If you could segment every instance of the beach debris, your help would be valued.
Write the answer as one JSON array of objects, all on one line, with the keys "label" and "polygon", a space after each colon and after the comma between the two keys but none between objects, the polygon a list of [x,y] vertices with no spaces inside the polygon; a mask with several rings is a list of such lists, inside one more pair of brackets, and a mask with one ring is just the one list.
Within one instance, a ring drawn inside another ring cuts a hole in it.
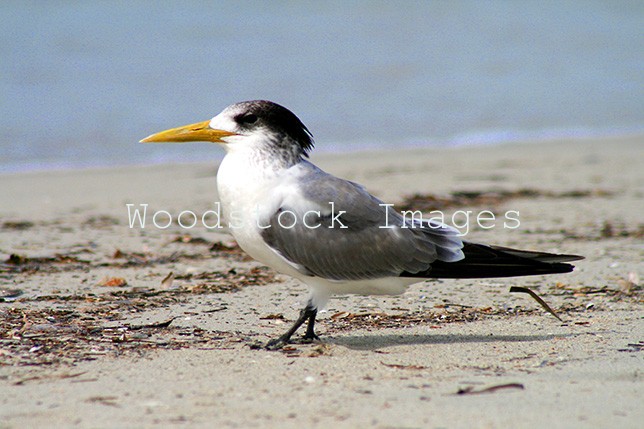
[{"label": "beach debris", "polygon": [[[301,357],[301,355],[302,351],[298,349],[298,348],[291,344],[287,344],[280,349],[280,351],[288,357],[290,358],[294,358]],[[264,349],[264,344],[260,345],[260,349]]]},{"label": "beach debris", "polygon": [[439,329],[441,324],[476,321],[497,316],[515,316],[519,314],[535,314],[541,310],[533,309],[514,308],[510,309],[490,307],[475,307],[439,304],[435,310],[420,310],[396,314],[389,314],[381,312],[358,313],[340,312],[331,315],[325,322],[330,332],[341,332],[347,330],[370,328],[376,327],[380,329],[389,328],[398,328],[412,326],[426,326],[430,329]]},{"label": "beach debris", "polygon": [[90,261],[82,260],[69,254],[54,254],[54,256],[38,257],[29,257],[14,253],[0,263],[0,272],[32,274],[41,273],[52,273],[65,271],[81,270],[90,265]]},{"label": "beach debris", "polygon": [[469,386],[457,389],[456,395],[473,395],[478,394],[491,393],[506,389],[515,389],[524,390],[525,388],[523,384],[519,383],[506,383],[487,387],[479,390],[475,390],[474,386]]},{"label": "beach debris", "polygon": [[175,277],[173,272],[170,272],[161,282],[161,287],[165,289],[169,289],[171,288]]},{"label": "beach debris", "polygon": [[256,267],[249,270],[239,270],[231,269],[226,272],[216,271],[193,274],[177,275],[174,279],[189,280],[205,280],[207,281],[192,285],[186,286],[179,289],[196,293],[219,293],[236,291],[246,286],[255,285],[265,285],[279,281],[272,270],[265,267]]},{"label": "beach debris", "polygon": [[212,244],[209,250],[214,252],[217,251],[228,251],[240,249],[238,250],[242,251],[236,243],[230,244],[223,243],[222,241],[217,241]]},{"label": "beach debris", "polygon": [[176,237],[172,240],[169,242],[174,243],[196,244],[200,244],[211,245],[211,242],[203,238],[199,237],[195,237],[188,234],[184,234]]},{"label": "beach debris", "polygon": [[10,299],[15,298],[23,294],[23,290],[19,289],[14,289],[2,287],[0,287],[0,299]]},{"label": "beach debris", "polygon": [[260,317],[260,320],[275,320],[288,321],[282,313],[277,313],[275,314],[270,314],[263,316]]},{"label": "beach debris", "polygon": [[353,314],[345,311],[341,311],[343,312],[338,312],[330,316],[330,317],[332,320],[336,320],[348,317],[352,315]]},{"label": "beach debris", "polygon": [[306,358],[307,357],[331,356],[332,355],[332,351],[333,349],[331,345],[326,343],[320,343],[322,344],[317,344],[306,354]]},{"label": "beach debris", "polygon": [[83,375],[87,373],[87,371],[81,371],[83,372],[68,373],[68,372],[46,375],[48,374],[37,375],[23,378],[12,383],[16,386],[22,385],[29,381],[45,380],[45,379],[49,380],[56,379],[65,379],[74,378]]},{"label": "beach debris", "polygon": [[644,341],[640,341],[637,343],[629,343],[627,344],[627,348],[622,349],[618,349],[618,351],[623,352],[639,352],[644,351]]},{"label": "beach debris", "polygon": [[595,295],[611,297],[614,299],[621,299],[632,298],[637,301],[641,301],[641,294],[642,286],[637,283],[639,280],[635,273],[629,273],[628,277],[616,280],[617,287],[612,288],[605,286],[598,288],[587,286],[575,287],[559,282],[556,283],[555,288],[558,292],[551,295],[571,295],[575,297],[586,297],[590,295]]},{"label": "beach debris", "polygon": [[112,216],[106,215],[98,215],[96,216],[90,216],[83,222],[83,226],[86,226],[95,229],[108,229],[116,225],[120,224],[120,220]]},{"label": "beach debris", "polygon": [[613,237],[614,235],[614,229],[613,225],[609,221],[605,221],[602,228],[600,232],[601,237],[607,238],[609,237]]},{"label": "beach debris", "polygon": [[472,306],[468,305],[459,304],[447,302],[443,303],[445,304],[438,304],[434,305],[434,308],[445,308],[454,307],[469,308],[473,308]]},{"label": "beach debris", "polygon": [[427,366],[415,365],[392,364],[386,363],[381,361],[380,363],[385,366],[391,368],[406,370],[422,370],[427,369]]},{"label": "beach debris", "polygon": [[120,249],[116,249],[112,256],[113,259],[120,259],[125,257],[125,255]]},{"label": "beach debris", "polygon": [[126,325],[126,328],[130,330],[152,329],[167,328],[172,322],[173,321],[179,317],[175,316],[163,322],[155,323],[151,324],[135,325]]},{"label": "beach debris", "polygon": [[234,257],[241,261],[252,261],[253,259],[248,256],[237,244],[236,242],[229,243],[225,243],[218,241],[213,243],[209,250],[211,253],[215,253],[218,256],[223,256]]},{"label": "beach debris", "polygon": [[127,259],[128,263],[134,265],[138,265],[147,264],[149,259],[147,255],[143,253],[133,252],[124,252],[120,249],[116,249],[112,256],[112,259]]},{"label": "beach debris", "polygon": [[638,275],[634,272],[629,272],[626,278],[617,280],[617,283],[620,289],[620,291],[628,295],[633,294],[639,287],[640,280]]},{"label": "beach debris", "polygon": [[[192,347],[205,347],[211,349],[217,349],[229,346],[237,340],[234,333],[219,331],[207,331],[197,328],[175,327],[171,324],[174,318],[156,323],[129,326],[121,324],[114,326],[101,326],[101,322],[112,320],[120,316],[113,304],[98,301],[90,306],[80,303],[81,307],[73,310],[52,308],[38,309],[8,308],[0,312],[0,341],[2,345],[0,352],[0,365],[36,366],[69,365],[82,361],[94,360],[100,355],[110,355],[119,356],[130,351],[139,355],[148,351],[158,349],[178,349]],[[29,380],[19,380],[18,385]]]},{"label": "beach debris", "polygon": [[117,249],[111,258],[116,259],[125,259],[127,262],[109,263],[101,263],[97,266],[106,267],[116,267],[125,268],[135,266],[151,266],[176,262],[183,260],[201,260],[206,259],[210,256],[206,254],[191,254],[178,252],[174,252],[168,255],[154,256],[150,253],[130,252],[124,252]]},{"label": "beach debris", "polygon": [[114,407],[120,407],[116,401],[119,398],[116,396],[92,396],[94,397],[87,398],[84,402],[91,403],[98,403],[102,405]]},{"label": "beach debris", "polygon": [[[215,250],[218,254],[214,255],[206,252],[192,254],[179,252],[174,252],[168,255],[155,256],[149,253],[133,252],[127,252],[117,248],[111,256],[111,260],[104,260],[92,261],[80,259],[72,254],[81,252],[77,250],[64,254],[57,253],[53,256],[37,257],[29,257],[15,253],[11,254],[8,258],[0,262],[0,272],[35,274],[65,272],[77,270],[85,270],[94,267],[102,267],[125,268],[146,266],[151,267],[171,263],[185,261],[206,260],[214,257],[227,257],[239,261],[251,261],[250,257],[246,256],[239,247],[222,245]],[[88,252],[84,248],[81,253],[93,253],[93,251]]]},{"label": "beach debris", "polygon": [[29,221],[7,221],[3,222],[1,227],[2,229],[11,230],[24,230],[32,228],[34,225],[34,223]]},{"label": "beach debris", "polygon": [[627,237],[632,237],[639,238],[644,237],[644,224],[640,224],[634,229],[629,229],[624,225],[616,225],[610,221],[604,221],[602,228],[600,230],[600,238]]},{"label": "beach debris", "polygon": [[631,227],[626,225],[612,221],[604,221],[601,227],[594,226],[588,226],[581,230],[573,229],[539,230],[529,232],[553,233],[562,234],[565,239],[593,241],[620,238],[644,238],[644,222]]},{"label": "beach debris", "polygon": [[28,265],[51,264],[55,263],[60,264],[80,263],[85,264],[89,264],[89,261],[84,261],[72,256],[61,254],[56,254],[52,257],[28,257],[17,254],[11,254],[4,262],[5,264],[16,265]]},{"label": "beach debris", "polygon": [[97,283],[98,286],[113,287],[122,287],[127,286],[127,282],[124,278],[120,277],[112,277],[106,276]]},{"label": "beach debris", "polygon": [[461,191],[454,191],[446,196],[442,196],[431,194],[414,194],[406,197],[396,208],[400,210],[418,210],[425,211],[440,210],[454,207],[477,206],[496,206],[513,199],[545,197],[548,198],[576,198],[607,197],[614,196],[613,192],[601,189],[594,189],[574,190],[559,192],[529,188],[524,188],[510,191],[506,190],[479,191],[475,190]]},{"label": "beach debris", "polygon": [[542,306],[542,308],[552,315],[560,321],[563,322],[563,321],[547,303],[532,290],[528,288],[524,287],[516,286],[512,286],[509,291],[511,293],[526,293],[530,295],[534,299]]},{"label": "beach debris", "polygon": [[227,310],[228,308],[227,306],[223,305],[221,306],[216,308],[205,310],[204,309],[203,313],[212,313]]}]

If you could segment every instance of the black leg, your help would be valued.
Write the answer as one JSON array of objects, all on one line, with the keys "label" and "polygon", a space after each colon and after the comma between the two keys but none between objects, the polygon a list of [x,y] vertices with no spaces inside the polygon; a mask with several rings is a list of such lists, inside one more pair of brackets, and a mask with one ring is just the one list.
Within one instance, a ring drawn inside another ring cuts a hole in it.
[{"label": "black leg", "polygon": [[310,314],[306,332],[304,336],[304,339],[309,341],[318,340],[319,340],[319,338],[315,333],[314,331],[315,321],[317,313],[317,309],[313,309]]},{"label": "black leg", "polygon": [[279,349],[289,342],[293,334],[308,320],[307,330],[304,339],[312,341],[319,338],[314,331],[314,327],[317,310],[310,302],[304,309],[302,309],[298,318],[289,330],[281,336],[268,342],[266,348],[270,350],[275,350]]}]

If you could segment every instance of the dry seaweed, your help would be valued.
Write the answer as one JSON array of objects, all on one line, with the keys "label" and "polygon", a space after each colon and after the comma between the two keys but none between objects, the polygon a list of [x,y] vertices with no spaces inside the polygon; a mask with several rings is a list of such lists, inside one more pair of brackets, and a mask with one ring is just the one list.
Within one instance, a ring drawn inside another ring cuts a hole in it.
[{"label": "dry seaweed", "polygon": [[210,252],[215,254],[218,256],[224,256],[234,258],[240,261],[250,261],[252,260],[236,243],[232,245],[226,244],[219,241],[214,243],[209,249]]},{"label": "dry seaweed", "polygon": [[[72,254],[79,252],[57,253],[52,256],[36,257],[29,257],[17,254],[11,254],[7,259],[0,263],[0,273],[4,272],[12,274],[48,274],[73,271],[86,271],[93,268],[105,267],[120,268],[143,267],[151,267],[178,262],[200,260],[207,260],[214,256],[210,253],[200,253],[194,254],[178,252],[174,252],[168,255],[156,256],[149,254],[134,252],[127,252],[117,249],[111,256],[112,260],[95,262],[80,259]],[[231,257],[237,260],[246,260],[240,256],[242,251],[238,248],[227,248],[227,251],[217,252],[217,256]]]},{"label": "dry seaweed", "polygon": [[609,191],[600,189],[590,190],[574,190],[559,192],[529,188],[524,188],[517,190],[509,191],[505,190],[487,191],[455,191],[446,196],[442,196],[433,194],[414,194],[406,197],[401,203],[395,206],[400,210],[418,210],[427,212],[435,210],[442,210],[457,207],[480,206],[497,206],[510,200],[514,199],[543,197],[552,198],[579,198],[602,197],[609,197],[615,194]]},{"label": "dry seaweed", "polygon": [[251,260],[235,242],[229,243],[224,243],[220,241],[211,242],[201,237],[196,237],[189,234],[184,234],[174,238],[170,243],[176,243],[198,245],[208,245],[211,253],[217,254],[217,256],[232,257],[241,260]]},{"label": "dry seaweed", "polygon": [[81,371],[83,372],[69,373],[53,374],[49,375],[43,374],[22,378],[14,382],[13,381],[13,385],[22,385],[29,381],[41,380],[46,379],[50,380],[53,379],[66,379],[78,377],[87,373],[87,371]]},{"label": "dry seaweed", "polygon": [[0,287],[0,300],[5,299],[9,299],[16,298],[24,293],[21,289],[13,289],[4,287]]},{"label": "dry seaweed", "polygon": [[[58,365],[93,359],[102,354],[118,355],[131,352],[141,353],[160,348],[204,347],[209,348],[227,347],[228,342],[241,341],[234,333],[207,332],[197,328],[191,329],[172,327],[171,322],[175,318],[158,323],[139,325],[124,324],[123,319],[128,316],[189,301],[196,294],[204,294],[232,292],[251,285],[263,285],[277,281],[273,272],[264,266],[256,268],[206,272],[178,277],[181,281],[173,288],[124,287],[101,289],[101,293],[92,291],[70,294],[55,293],[37,296],[30,295],[11,298],[16,307],[0,307],[0,365]],[[108,278],[108,286],[123,283],[117,278]],[[220,306],[202,313],[220,311],[226,307]],[[47,301],[46,308],[32,304]],[[18,260],[20,264],[32,261]]]},{"label": "dry seaweed", "polygon": [[607,285],[601,287],[581,286],[574,286],[559,282],[555,284],[554,290],[549,293],[553,296],[572,296],[576,297],[597,296],[603,296],[608,297],[615,301],[620,300],[629,301],[642,302],[642,286],[636,283],[637,277],[634,273],[629,273],[625,279],[616,279],[614,288]]},{"label": "dry seaweed", "polygon": [[126,325],[129,330],[151,329],[167,328],[177,317],[172,317],[166,321],[157,323],[150,324],[136,325]]},{"label": "dry seaweed", "polygon": [[527,315],[536,314],[536,310],[530,310],[517,308],[510,310],[488,307],[477,308],[471,307],[460,307],[453,310],[438,308],[439,311],[423,310],[398,314],[376,313],[356,313],[340,312],[321,322],[326,323],[328,332],[339,332],[358,329],[381,328],[398,328],[418,325],[423,326],[427,325],[431,328],[438,327],[442,324],[461,322],[470,322],[495,317],[522,314]]},{"label": "dry seaweed", "polygon": [[619,352],[639,352],[644,351],[644,341],[640,341],[637,343],[629,343],[627,344],[627,348],[623,349],[618,349]]},{"label": "dry seaweed", "polygon": [[184,234],[176,237],[172,240],[171,239],[171,243],[194,244],[198,244],[211,245],[211,242],[203,238],[199,237],[195,237],[188,234]]},{"label": "dry seaweed", "polygon": [[94,396],[85,400],[85,402],[90,403],[100,403],[98,404],[114,407],[119,407],[118,403],[115,401],[119,398],[115,396]]},{"label": "dry seaweed", "polygon": [[104,277],[102,280],[97,283],[97,286],[112,287],[122,287],[127,286],[127,282],[124,278],[120,277],[111,277],[107,276],[109,277]]},{"label": "dry seaweed", "polygon": [[408,370],[423,370],[428,368],[426,366],[416,365],[409,365],[395,364],[391,364],[383,362],[379,362],[383,365],[390,368]]},{"label": "dry seaweed", "polygon": [[0,263],[0,272],[32,274],[38,272],[58,272],[65,271],[82,270],[89,266],[91,262],[66,254],[54,254],[54,256],[42,257],[28,257],[13,253],[4,262]]},{"label": "dry seaweed", "polygon": [[492,393],[500,390],[507,389],[515,389],[524,390],[525,388],[523,384],[519,383],[507,383],[505,384],[496,385],[477,390],[475,390],[473,386],[469,386],[464,388],[459,388],[456,395],[470,395],[488,393]]},{"label": "dry seaweed", "polygon": [[563,235],[564,239],[591,241],[597,241],[618,238],[644,238],[644,224],[639,224],[632,227],[609,221],[604,221],[600,228],[594,228],[586,232],[582,232],[565,229],[558,230],[557,232]]},{"label": "dry seaweed", "polygon": [[[48,365],[71,364],[76,362],[95,359],[99,356],[109,354],[115,356],[130,352],[139,354],[158,349],[177,349],[197,346],[214,348],[226,346],[229,340],[235,342],[236,334],[229,332],[207,331],[200,329],[172,328],[170,324],[174,318],[163,322],[145,325],[132,325],[100,326],[105,321],[100,318],[98,313],[109,310],[101,305],[89,312],[78,310],[36,309],[25,309],[11,308],[0,311],[0,342],[3,352],[0,356],[0,365]],[[154,336],[146,333],[151,330]]]},{"label": "dry seaweed", "polygon": [[6,230],[26,230],[32,228],[34,225],[34,223],[29,221],[4,221],[2,224],[1,229]]},{"label": "dry seaweed", "polygon": [[[147,307],[155,307],[177,301],[178,297],[194,294],[223,293],[237,291],[246,286],[261,286],[279,281],[271,270],[265,267],[256,267],[246,270],[236,270],[232,269],[225,272],[215,271],[178,276],[174,279],[187,280],[207,280],[196,284],[186,284],[170,289],[159,289],[140,287],[133,287],[129,289],[111,290],[105,293],[88,293],[64,295],[41,295],[17,299],[16,302],[42,301],[76,301],[113,303],[134,305],[138,303]],[[109,282],[119,282],[120,278],[110,278]]]},{"label": "dry seaweed", "polygon": [[90,216],[84,221],[82,225],[94,229],[108,229],[112,227],[120,224],[120,220],[112,216],[104,215],[98,215],[96,216]]},{"label": "dry seaweed", "polygon": [[179,289],[179,291],[195,293],[218,293],[235,291],[247,286],[268,284],[276,281],[275,273],[265,267],[256,267],[239,272],[235,268],[225,272],[218,271],[204,272],[197,274],[188,274],[179,276],[175,276],[175,280],[208,280],[205,282],[201,282],[196,285],[184,286]]}]

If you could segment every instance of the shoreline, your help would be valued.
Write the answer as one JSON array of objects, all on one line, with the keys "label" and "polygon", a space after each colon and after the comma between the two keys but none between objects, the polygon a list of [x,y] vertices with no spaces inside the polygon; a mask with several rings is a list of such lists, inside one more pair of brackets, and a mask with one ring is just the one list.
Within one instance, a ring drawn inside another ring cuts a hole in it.
[{"label": "shoreline", "polygon": [[[324,156],[386,152],[395,153],[422,150],[458,150],[493,147],[509,145],[546,145],[557,142],[591,143],[599,141],[624,140],[644,140],[644,131],[637,127],[629,127],[625,130],[596,134],[581,132],[573,129],[566,132],[560,132],[556,130],[545,130],[532,132],[506,131],[497,134],[509,136],[492,140],[484,136],[495,133],[474,132],[446,139],[431,140],[423,139],[407,139],[407,143],[392,147],[383,143],[354,143],[350,144],[332,143],[316,147],[312,153]],[[0,177],[8,175],[21,174],[74,171],[97,170],[117,168],[136,168],[155,167],[169,165],[198,165],[204,162],[200,160],[188,160],[173,164],[167,155],[162,159],[125,163],[111,162],[101,163],[95,160],[84,164],[66,164],[59,161],[45,162],[41,161],[33,164],[11,164],[0,167]],[[212,151],[213,155],[211,162],[216,163],[223,159],[223,149],[219,148]]]}]

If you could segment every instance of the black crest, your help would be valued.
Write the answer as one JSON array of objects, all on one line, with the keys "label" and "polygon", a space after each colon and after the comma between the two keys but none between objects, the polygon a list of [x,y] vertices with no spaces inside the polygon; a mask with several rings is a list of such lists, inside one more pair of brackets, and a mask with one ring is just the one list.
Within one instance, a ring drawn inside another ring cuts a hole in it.
[{"label": "black crest", "polygon": [[264,127],[279,134],[285,135],[288,137],[300,147],[304,156],[308,156],[308,152],[313,148],[314,143],[312,134],[296,115],[286,108],[273,102],[264,100],[254,100],[237,103],[234,107],[241,111],[234,118],[239,125],[246,128],[260,127]]}]

